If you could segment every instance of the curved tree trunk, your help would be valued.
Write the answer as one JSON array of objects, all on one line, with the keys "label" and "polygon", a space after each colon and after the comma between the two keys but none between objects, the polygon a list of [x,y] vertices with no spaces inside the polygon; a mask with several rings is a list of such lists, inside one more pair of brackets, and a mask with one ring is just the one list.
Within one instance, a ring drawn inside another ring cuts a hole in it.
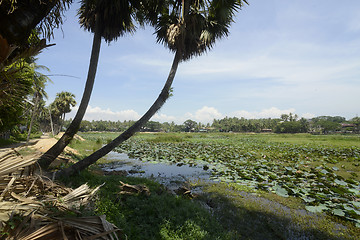
[{"label": "curved tree trunk", "polygon": [[89,102],[93,87],[95,79],[100,50],[101,42],[101,36],[98,30],[99,28],[98,23],[94,34],[92,50],[89,67],[87,79],[82,99],[78,110],[73,120],[61,138],[57,142],[57,143],[50,148],[47,152],[42,155],[38,161],[41,167],[45,169],[49,167],[49,166],[64,149],[70,142],[78,130],[81,122],[86,111]]},{"label": "curved tree trunk", "polygon": [[177,70],[178,65],[181,59],[181,55],[179,50],[175,55],[171,69],[169,73],[168,78],[160,94],[156,100],[146,113],[135,123],[129,128],[111,142],[84,159],[69,167],[63,170],[56,172],[55,177],[57,178],[62,177],[66,177],[77,173],[82,170],[86,168],[111,151],[120,144],[125,141],[131,137],[145,125],[149,120],[163,105],[168,98],[170,89]]}]

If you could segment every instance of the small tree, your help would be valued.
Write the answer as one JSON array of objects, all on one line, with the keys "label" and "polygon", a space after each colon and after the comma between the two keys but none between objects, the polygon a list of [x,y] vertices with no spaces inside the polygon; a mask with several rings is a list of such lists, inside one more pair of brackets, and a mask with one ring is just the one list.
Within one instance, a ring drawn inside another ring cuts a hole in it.
[{"label": "small tree", "polygon": [[69,92],[63,91],[61,92],[56,94],[56,97],[54,101],[49,106],[51,111],[52,119],[59,127],[57,132],[61,131],[64,123],[66,113],[68,113],[71,111],[71,107],[72,107],[76,106],[75,95]]},{"label": "small tree", "polygon": [[183,124],[186,132],[189,132],[194,131],[197,125],[197,122],[194,121],[190,119],[186,120]]}]

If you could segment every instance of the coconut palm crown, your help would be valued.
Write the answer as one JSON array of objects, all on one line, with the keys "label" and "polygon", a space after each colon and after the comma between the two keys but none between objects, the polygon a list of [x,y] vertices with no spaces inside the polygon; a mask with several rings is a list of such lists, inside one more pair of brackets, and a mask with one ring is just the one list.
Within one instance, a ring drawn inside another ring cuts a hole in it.
[{"label": "coconut palm crown", "polygon": [[138,10],[141,6],[141,2],[132,0],[81,0],[81,6],[78,12],[80,25],[85,29],[91,32],[95,32],[96,26],[98,24],[100,29],[99,30],[100,34],[104,40],[108,43],[122,36],[127,33],[133,33],[136,29],[134,21],[143,24],[142,18],[138,15],[139,11]]},{"label": "coconut palm crown", "polygon": [[216,40],[228,36],[230,26],[237,11],[240,10],[244,3],[248,4],[246,0],[181,0],[183,1],[175,0],[173,1],[169,1],[169,9],[164,9],[156,24],[155,23],[157,41],[167,46],[170,50],[175,52],[179,50],[182,52],[182,60],[184,61],[196,56],[200,55],[213,47]]}]

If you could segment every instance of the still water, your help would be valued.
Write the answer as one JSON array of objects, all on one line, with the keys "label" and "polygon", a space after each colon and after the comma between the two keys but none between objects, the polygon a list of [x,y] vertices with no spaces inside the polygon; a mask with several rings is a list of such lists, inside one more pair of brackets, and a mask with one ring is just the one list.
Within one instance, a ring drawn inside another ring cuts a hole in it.
[{"label": "still water", "polygon": [[180,166],[173,164],[173,165],[164,163],[148,162],[137,159],[129,158],[127,154],[114,152],[110,152],[105,158],[110,162],[103,165],[103,171],[126,171],[128,174],[128,176],[141,177],[152,178],[157,181],[171,188],[179,185],[180,183],[188,181],[205,180],[209,180],[210,175],[210,171],[205,171],[202,166],[195,166],[191,167],[187,165]]}]

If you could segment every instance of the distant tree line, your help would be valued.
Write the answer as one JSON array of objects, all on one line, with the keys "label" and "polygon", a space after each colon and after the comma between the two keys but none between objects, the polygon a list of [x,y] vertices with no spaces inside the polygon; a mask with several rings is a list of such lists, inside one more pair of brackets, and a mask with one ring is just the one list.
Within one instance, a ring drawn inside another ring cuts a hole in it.
[{"label": "distant tree line", "polygon": [[[355,117],[347,121],[344,117],[338,116],[321,116],[310,119],[300,118],[295,114],[290,113],[288,114],[282,114],[280,118],[244,119],[246,118],[226,117],[222,119],[214,119],[212,124],[203,124],[190,119],[181,124],[177,124],[173,122],[166,122],[162,123],[155,121],[150,121],[140,130],[143,132],[252,132],[297,133],[311,133],[318,134],[341,133],[359,133],[360,125],[360,117]],[[92,131],[101,131],[120,132],[124,131],[136,121],[106,121],[102,120],[96,121],[91,121],[83,120],[80,127],[79,131],[85,132]],[[65,122],[65,127],[70,123],[70,119]]]}]

